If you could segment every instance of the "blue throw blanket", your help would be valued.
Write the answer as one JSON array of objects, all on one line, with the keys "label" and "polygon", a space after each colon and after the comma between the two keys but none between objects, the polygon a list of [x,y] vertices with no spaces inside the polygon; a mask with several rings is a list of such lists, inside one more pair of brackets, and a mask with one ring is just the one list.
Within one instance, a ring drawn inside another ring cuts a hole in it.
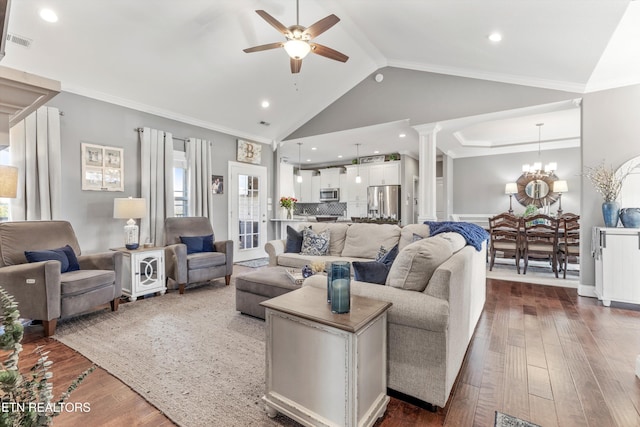
[{"label": "blue throw blanket", "polygon": [[480,251],[482,247],[482,242],[489,239],[489,233],[477,224],[465,222],[446,221],[440,222],[430,221],[426,221],[423,223],[429,226],[430,236],[433,236],[445,232],[456,232],[462,235],[468,244],[473,246],[478,251]]}]

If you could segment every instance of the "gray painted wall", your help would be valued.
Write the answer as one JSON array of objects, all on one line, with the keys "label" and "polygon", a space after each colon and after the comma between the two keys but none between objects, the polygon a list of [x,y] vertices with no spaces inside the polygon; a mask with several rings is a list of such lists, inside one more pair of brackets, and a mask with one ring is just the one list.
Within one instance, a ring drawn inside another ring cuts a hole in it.
[{"label": "gray painted wall", "polygon": [[[406,119],[413,125],[432,123],[439,121],[566,100],[580,97],[581,94],[504,83],[410,70],[388,67],[376,71],[285,139],[303,137]],[[379,72],[384,74],[384,80],[380,83],[375,82],[373,76]]]},{"label": "gray painted wall", "polygon": [[[133,129],[146,126],[169,132],[180,138],[195,137],[214,141],[213,173],[225,177],[225,194],[214,196],[214,208],[213,225],[217,239],[227,239],[228,230],[228,199],[230,186],[228,182],[228,161],[235,161],[237,144],[235,136],[225,134],[89,98],[63,92],[51,100],[47,105],[59,108],[65,114],[61,119],[61,128],[63,171],[62,182],[63,188],[62,219],[70,221],[75,230],[84,253],[96,252],[123,245],[123,220],[113,219],[113,198],[130,196],[140,197],[140,151],[138,135]],[[124,192],[98,192],[81,190],[80,142],[86,142],[124,148]],[[265,145],[263,149],[262,164],[273,171],[273,157],[270,147]],[[268,198],[273,196],[273,179],[268,176]],[[274,236],[272,226],[268,235]]]},{"label": "gray painted wall", "polygon": [[[520,177],[522,164],[537,161],[537,153],[528,152],[501,155],[453,159],[453,214],[495,214],[507,211],[509,206],[509,196],[504,194],[505,184],[509,182],[515,182]],[[558,163],[558,178],[567,181],[569,192],[562,195],[562,207],[564,212],[580,213],[581,164],[580,159],[580,148],[543,151],[541,159],[543,164],[553,161]],[[524,207],[518,203],[514,196],[513,201],[513,209],[515,213],[524,213]],[[551,212],[555,213],[559,205],[556,203],[551,206]]]},{"label": "gray painted wall", "polygon": [[[604,161],[606,165],[611,165],[616,168],[628,160],[640,155],[640,145],[639,141],[640,129],[639,113],[640,109],[640,85],[633,85],[584,95],[582,106],[582,131],[583,137],[582,148],[582,161],[585,166],[595,166]],[[595,286],[595,266],[593,258],[589,256],[591,249],[591,229],[595,226],[604,226],[601,209],[602,197],[596,192],[588,179],[583,178],[583,189],[581,201],[581,224],[583,232],[581,234],[581,286]],[[581,289],[581,293],[589,292],[589,288]]]}]

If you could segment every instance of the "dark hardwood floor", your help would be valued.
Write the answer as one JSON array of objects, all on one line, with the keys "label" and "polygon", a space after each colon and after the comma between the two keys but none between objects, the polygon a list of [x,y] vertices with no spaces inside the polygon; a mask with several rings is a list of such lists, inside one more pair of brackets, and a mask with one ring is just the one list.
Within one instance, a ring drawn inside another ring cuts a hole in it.
[{"label": "dark hardwood floor", "polygon": [[[392,398],[384,418],[376,423],[378,427],[437,426],[493,426],[496,409],[547,427],[594,426],[640,426],[640,379],[635,377],[635,360],[640,352],[640,308],[620,305],[605,308],[596,299],[577,296],[575,289],[493,280],[489,279],[486,305],[447,407],[441,408],[435,413]],[[55,418],[55,425],[59,427],[84,425],[99,426],[167,426],[174,425],[163,414],[118,380],[101,369],[97,369],[80,385],[70,399],[75,402],[90,402],[90,413],[68,413]],[[87,359],[55,340],[42,338],[42,327],[30,326],[27,330],[21,360],[23,367],[32,366],[35,356],[28,356],[36,345],[45,345],[53,361],[54,391],[57,397],[77,375],[91,365]]]}]

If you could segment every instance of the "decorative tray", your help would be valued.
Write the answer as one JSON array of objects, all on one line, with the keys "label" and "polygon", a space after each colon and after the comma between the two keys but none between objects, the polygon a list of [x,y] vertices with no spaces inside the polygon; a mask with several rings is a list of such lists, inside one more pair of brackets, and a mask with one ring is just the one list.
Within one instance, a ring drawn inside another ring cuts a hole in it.
[{"label": "decorative tray", "polygon": [[301,286],[305,278],[304,278],[302,274],[301,269],[290,268],[286,270],[287,275],[296,285]]}]

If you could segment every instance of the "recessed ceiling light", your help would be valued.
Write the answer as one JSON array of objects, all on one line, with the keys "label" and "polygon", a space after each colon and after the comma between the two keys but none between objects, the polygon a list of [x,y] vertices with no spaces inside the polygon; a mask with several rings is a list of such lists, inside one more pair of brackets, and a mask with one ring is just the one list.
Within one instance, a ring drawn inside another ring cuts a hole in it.
[{"label": "recessed ceiling light", "polygon": [[306,162],[311,162],[311,159],[307,159]]},{"label": "recessed ceiling light", "polygon": [[339,155],[336,157],[340,158],[343,158],[343,155]]},{"label": "recessed ceiling light", "polygon": [[488,36],[489,40],[493,42],[498,42],[502,40],[502,35],[496,32],[497,33],[493,33]]},{"label": "recessed ceiling light", "polygon": [[314,150],[317,150],[317,147],[313,147],[310,149]]},{"label": "recessed ceiling light", "polygon": [[401,133],[400,132],[399,137],[402,138],[406,137],[406,134],[405,133]]},{"label": "recessed ceiling light", "polygon": [[53,10],[49,9],[41,9],[39,14],[42,19],[48,22],[49,22],[53,23],[58,21],[58,17],[56,13]]},{"label": "recessed ceiling light", "polygon": [[265,100],[264,99],[261,103],[262,108],[268,108],[270,105],[269,101]]},{"label": "recessed ceiling light", "polygon": [[375,154],[379,154],[379,150],[375,150],[374,153]]}]

